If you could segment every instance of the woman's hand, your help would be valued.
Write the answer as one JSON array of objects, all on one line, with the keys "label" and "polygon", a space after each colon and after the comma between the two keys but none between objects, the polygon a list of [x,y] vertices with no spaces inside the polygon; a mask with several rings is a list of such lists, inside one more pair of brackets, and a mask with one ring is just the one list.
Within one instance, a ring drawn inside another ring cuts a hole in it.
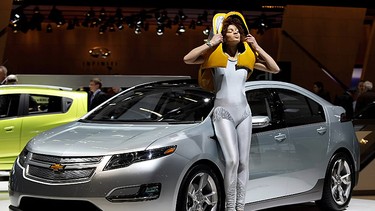
[{"label": "woman's hand", "polygon": [[216,46],[223,42],[223,38],[222,34],[218,33],[220,34],[215,34],[211,39],[209,42],[210,42],[211,46]]},{"label": "woman's hand", "polygon": [[247,43],[249,43],[251,47],[257,51],[258,51],[258,48],[259,46],[255,38],[250,34],[249,33],[246,37],[246,39],[245,39]]}]

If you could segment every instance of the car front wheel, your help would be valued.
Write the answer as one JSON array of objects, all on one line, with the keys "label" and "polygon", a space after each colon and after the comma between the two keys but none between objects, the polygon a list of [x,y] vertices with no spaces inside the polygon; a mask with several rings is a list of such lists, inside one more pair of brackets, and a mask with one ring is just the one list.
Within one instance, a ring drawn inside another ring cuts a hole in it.
[{"label": "car front wheel", "polygon": [[179,192],[177,202],[176,210],[179,211],[221,211],[223,208],[223,189],[218,176],[215,173],[209,166],[203,164],[199,164],[191,168],[188,172],[184,178],[181,186]]},{"label": "car front wheel", "polygon": [[316,202],[318,206],[324,210],[341,210],[345,209],[348,205],[350,201],[352,195],[353,185],[353,176],[354,168],[350,158],[346,154],[341,152],[334,155],[330,162],[329,167],[326,174],[323,191],[322,199]]}]

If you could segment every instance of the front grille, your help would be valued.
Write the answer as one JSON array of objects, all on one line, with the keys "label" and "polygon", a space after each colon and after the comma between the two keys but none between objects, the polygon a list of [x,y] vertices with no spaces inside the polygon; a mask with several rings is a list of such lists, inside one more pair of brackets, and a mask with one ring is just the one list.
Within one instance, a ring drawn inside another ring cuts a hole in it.
[{"label": "front grille", "polygon": [[37,154],[32,154],[29,161],[27,163],[27,177],[40,181],[44,182],[55,183],[68,183],[77,182],[88,181],[94,173],[98,164],[102,158],[101,156],[89,157],[64,157],[52,156]]},{"label": "front grille", "polygon": [[93,157],[62,157],[50,156],[38,154],[33,154],[32,157],[33,160],[36,160],[45,162],[60,163],[90,163],[101,162],[99,161],[103,158],[101,156]]},{"label": "front grille", "polygon": [[84,179],[89,179],[94,172],[96,168],[85,169],[79,170],[81,169],[65,170],[62,172],[54,171],[48,168],[42,168],[35,166],[30,165],[28,171],[29,174],[35,176],[45,179],[50,180],[56,180],[60,181],[65,180],[76,180],[80,179],[80,180]]},{"label": "front grille", "polygon": [[73,200],[60,200],[44,199],[29,197],[23,197],[21,201],[20,206],[19,208],[24,211],[42,211],[69,210],[80,210],[85,211],[83,210],[94,211],[103,211],[93,204],[87,201]]}]

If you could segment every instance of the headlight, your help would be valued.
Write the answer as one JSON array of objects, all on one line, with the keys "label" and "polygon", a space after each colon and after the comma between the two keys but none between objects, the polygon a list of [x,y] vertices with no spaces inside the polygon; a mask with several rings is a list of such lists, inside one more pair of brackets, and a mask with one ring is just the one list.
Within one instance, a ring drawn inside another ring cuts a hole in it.
[{"label": "headlight", "polygon": [[126,167],[134,163],[153,159],[158,158],[169,155],[175,152],[177,146],[167,146],[169,147],[165,147],[154,149],[142,151],[119,154],[113,155],[104,168],[103,171],[109,170]]},{"label": "headlight", "polygon": [[24,167],[25,167],[25,162],[27,158],[28,153],[28,149],[27,151],[26,146],[21,152],[18,157],[18,161],[21,166]]}]

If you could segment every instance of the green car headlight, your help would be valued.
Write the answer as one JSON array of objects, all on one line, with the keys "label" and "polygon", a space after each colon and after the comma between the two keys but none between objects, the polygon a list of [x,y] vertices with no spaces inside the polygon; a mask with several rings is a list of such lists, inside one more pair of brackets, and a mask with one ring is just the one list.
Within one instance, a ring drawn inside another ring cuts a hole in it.
[{"label": "green car headlight", "polygon": [[142,151],[132,152],[121,154],[119,154],[113,155],[104,168],[103,171],[109,170],[126,167],[129,166],[134,163],[158,158],[169,155],[174,153],[177,147],[178,146],[167,146],[169,147],[165,147],[148,150]]}]

